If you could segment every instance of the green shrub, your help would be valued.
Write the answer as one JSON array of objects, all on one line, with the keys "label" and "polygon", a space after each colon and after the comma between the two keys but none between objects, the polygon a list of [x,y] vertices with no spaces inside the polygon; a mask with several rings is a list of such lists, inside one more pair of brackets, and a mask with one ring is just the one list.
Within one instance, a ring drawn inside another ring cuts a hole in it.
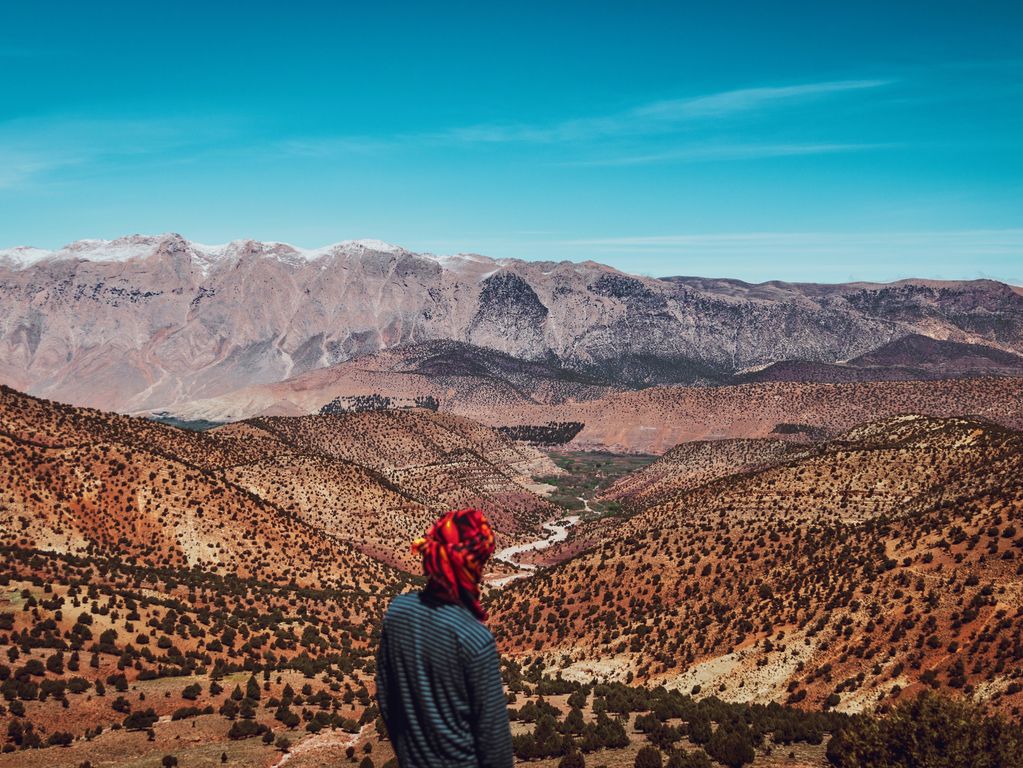
[{"label": "green shrub", "polygon": [[754,761],[755,754],[750,733],[744,725],[739,728],[721,725],[712,735],[706,746],[707,753],[717,761],[731,768],[738,768]]},{"label": "green shrub", "polygon": [[634,768],[662,768],[662,757],[661,753],[657,748],[650,746],[644,746],[639,751],[636,756],[634,764]]},{"label": "green shrub", "polygon": [[831,739],[827,748],[827,759],[835,768],[913,768],[920,765],[929,768],[955,768],[962,765],[977,768],[994,768],[1023,766],[1023,735],[1018,728],[997,717],[989,717],[975,704],[943,697],[931,692],[924,692],[914,700],[901,703],[885,716],[878,718],[862,716],[850,719]]},{"label": "green shrub", "polygon": [[667,763],[667,768],[713,768],[711,761],[707,754],[702,750],[694,750],[692,751],[683,751],[672,754]]}]

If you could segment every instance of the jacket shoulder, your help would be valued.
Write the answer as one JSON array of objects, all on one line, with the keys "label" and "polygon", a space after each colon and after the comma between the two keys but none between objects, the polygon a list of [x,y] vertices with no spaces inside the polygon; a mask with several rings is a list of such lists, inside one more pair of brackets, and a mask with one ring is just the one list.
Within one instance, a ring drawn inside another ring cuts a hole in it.
[{"label": "jacket shoulder", "polygon": [[456,604],[426,604],[417,591],[399,595],[392,599],[384,615],[384,625],[408,622],[422,622],[452,637],[468,656],[477,656],[497,646],[489,629],[477,619],[466,607]]},{"label": "jacket shoulder", "polygon": [[476,656],[496,648],[495,639],[491,631],[465,608],[460,607],[458,636],[465,651],[471,656]]},{"label": "jacket shoulder", "polygon": [[398,617],[406,616],[415,612],[420,608],[417,593],[411,592],[398,595],[390,601],[384,615],[384,621],[385,623]]}]

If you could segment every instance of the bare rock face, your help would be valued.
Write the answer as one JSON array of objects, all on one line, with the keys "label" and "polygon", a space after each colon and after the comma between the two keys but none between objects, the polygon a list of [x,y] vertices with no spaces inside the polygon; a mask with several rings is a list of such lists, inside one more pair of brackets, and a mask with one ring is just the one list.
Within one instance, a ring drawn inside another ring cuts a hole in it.
[{"label": "bare rock face", "polygon": [[659,383],[710,384],[729,381],[736,373],[788,360],[830,363],[857,358],[911,333],[1023,353],[1023,294],[993,280],[953,283],[910,281],[888,285],[857,284],[828,286],[683,278],[655,279],[628,275],[597,263],[502,261],[475,255],[440,257],[415,253],[377,241],[349,241],[313,251],[282,244],[239,240],[222,246],[203,246],[172,235],[75,242],[54,253],[24,248],[0,251],[0,381],[27,392],[73,403],[126,411],[158,410],[284,379],[401,345],[445,339],[490,348],[524,360],[542,361],[633,387]]},{"label": "bare rock face", "polygon": [[535,356],[546,348],[544,328],[550,312],[527,281],[518,274],[502,270],[483,280],[478,301],[478,309],[467,329],[468,341],[480,346],[486,346],[507,352],[522,350]]}]

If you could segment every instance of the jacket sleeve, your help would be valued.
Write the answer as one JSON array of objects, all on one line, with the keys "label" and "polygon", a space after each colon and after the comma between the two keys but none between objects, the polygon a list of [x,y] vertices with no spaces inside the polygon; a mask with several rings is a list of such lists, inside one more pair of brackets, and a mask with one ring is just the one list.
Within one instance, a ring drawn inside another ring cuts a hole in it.
[{"label": "jacket sleeve", "polygon": [[376,670],[375,674],[376,698],[382,718],[389,731],[391,727],[389,704],[389,685],[387,644],[388,640],[386,631],[382,629],[376,657]]},{"label": "jacket sleeve", "polygon": [[469,661],[467,679],[473,716],[473,732],[479,768],[513,768],[514,758],[506,698],[500,674],[499,659],[495,644],[492,638],[490,642]]}]

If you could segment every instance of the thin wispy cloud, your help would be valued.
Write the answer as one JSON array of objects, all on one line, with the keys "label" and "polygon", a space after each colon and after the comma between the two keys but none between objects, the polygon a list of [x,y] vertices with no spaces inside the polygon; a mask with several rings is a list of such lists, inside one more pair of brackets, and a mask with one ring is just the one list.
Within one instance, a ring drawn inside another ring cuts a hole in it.
[{"label": "thin wispy cloud", "polygon": [[550,246],[584,257],[611,262],[631,272],[641,265],[651,274],[668,275],[739,276],[755,282],[778,279],[799,281],[807,279],[806,263],[814,264],[814,280],[827,282],[860,280],[889,281],[907,277],[946,279],[969,279],[989,277],[1016,285],[1023,285],[1023,228],[976,229],[877,231],[740,232],[650,235],[560,240]]},{"label": "thin wispy cloud", "polygon": [[[245,121],[216,116],[188,119],[137,117],[93,119],[86,116],[56,116],[51,118],[19,119],[0,123],[0,157],[7,161],[0,173],[0,188],[10,188],[75,168],[119,160],[141,161],[172,153],[180,155],[245,154],[263,159],[277,157],[307,160],[389,154],[412,148],[460,149],[473,145],[564,145],[582,151],[599,149],[607,141],[667,137],[691,125],[737,118],[828,96],[880,88],[894,81],[861,79],[727,90],[693,97],[651,101],[617,113],[556,121],[546,124],[480,124],[429,132],[368,135],[284,136],[267,142],[251,141],[245,146],[225,146],[223,140]],[[863,151],[880,145],[794,142],[782,143],[683,146],[653,151],[643,151],[566,161],[564,165],[623,166],[665,162],[695,162]],[[28,50],[5,49],[8,55],[29,55]]]},{"label": "thin wispy cloud", "polygon": [[34,178],[52,171],[79,163],[81,159],[71,154],[55,152],[41,152],[5,149],[0,146],[0,189],[7,189],[22,186]]},{"label": "thin wispy cloud", "polygon": [[217,118],[190,119],[158,118],[118,118],[98,119],[75,116],[60,116],[52,118],[18,119],[0,122],[0,188],[10,188],[23,185],[71,168],[81,168],[113,162],[139,162],[156,157],[174,155],[178,160],[183,150],[197,150],[227,139],[233,130],[229,121]]},{"label": "thin wispy cloud", "polygon": [[725,91],[700,97],[654,102],[631,111],[631,115],[671,121],[713,117],[720,117],[757,110],[783,103],[819,96],[845,92],[872,89],[891,84],[892,80],[874,79],[857,80],[829,81],[788,86],[748,88]]},{"label": "thin wispy cloud", "polygon": [[899,145],[888,143],[817,143],[802,144],[738,144],[683,147],[656,153],[594,158],[560,163],[565,166],[594,167],[635,166],[655,163],[686,162],[704,162],[724,160],[743,160],[844,153],[894,148]]},{"label": "thin wispy cloud", "polygon": [[[276,144],[277,150],[288,155],[311,157],[393,151],[411,147],[459,147],[495,145],[582,145],[620,139],[667,136],[685,129],[710,125],[723,120],[755,115],[768,110],[797,106],[817,98],[881,88],[896,82],[888,79],[859,79],[818,82],[794,85],[735,89],[685,98],[650,101],[626,110],[605,114],[540,123],[482,123],[433,131],[375,136],[350,135],[294,138]],[[758,147],[705,148],[695,147],[671,154],[676,159],[717,159],[842,151],[839,144],[778,144]],[[635,159],[613,160],[602,164],[635,164],[662,159],[654,154],[647,161],[637,154]]]},{"label": "thin wispy cloud", "polygon": [[559,242],[564,245],[585,247],[607,252],[663,251],[668,253],[709,252],[724,254],[742,254],[753,253],[764,255],[820,253],[831,255],[865,251],[907,253],[907,249],[924,251],[937,248],[943,251],[953,250],[980,255],[1023,256],[1023,228],[938,230],[863,232],[757,232],[650,235],[564,240]]},{"label": "thin wispy cloud", "polygon": [[502,124],[484,124],[454,129],[434,134],[434,138],[465,143],[545,143],[574,142],[602,138],[670,132],[687,123],[737,116],[801,102],[814,97],[879,88],[891,84],[890,79],[832,81],[777,87],[763,87],[728,90],[702,96],[649,102],[625,111],[606,115],[565,120],[546,125]]}]

